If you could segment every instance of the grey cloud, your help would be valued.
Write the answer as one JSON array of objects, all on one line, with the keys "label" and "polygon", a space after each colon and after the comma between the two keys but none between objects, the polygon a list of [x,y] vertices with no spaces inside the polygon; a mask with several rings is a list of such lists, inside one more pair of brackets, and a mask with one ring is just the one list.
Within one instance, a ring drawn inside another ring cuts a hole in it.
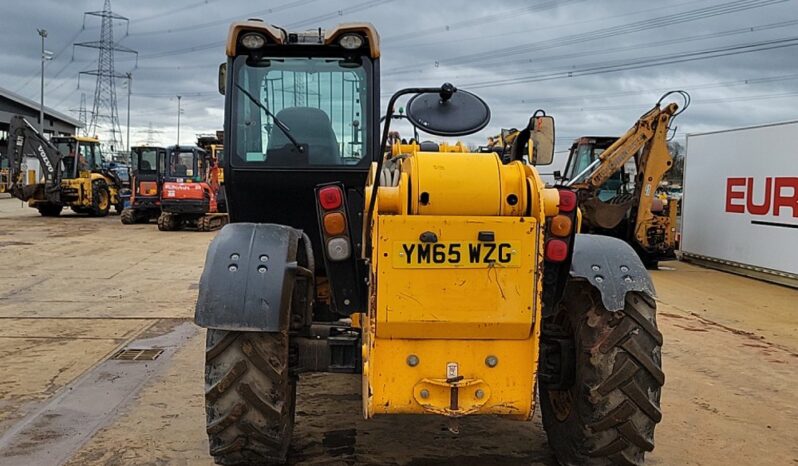
[{"label": "grey cloud", "polygon": [[[572,44],[542,48],[578,35],[625,24],[731,3],[731,0],[677,0],[657,3],[628,0],[595,1],[577,0],[496,0],[491,2],[408,0],[383,1],[375,6],[348,15],[347,9],[365,0],[275,0],[266,4],[239,0],[177,0],[170,2],[115,0],[113,10],[130,18],[130,36],[123,37],[124,28],[117,28],[117,40],[141,53],[137,69],[128,57],[118,55],[117,71],[134,73],[131,119],[133,143],[147,139],[143,131],[151,121],[165,143],[173,141],[177,116],[176,94],[184,95],[183,134],[212,131],[221,127],[223,98],[215,92],[216,66],[225,59],[222,46],[230,19],[258,12],[268,21],[285,25],[323,16],[320,26],[327,27],[342,21],[370,21],[378,27],[383,40],[383,95],[408,85],[432,85],[451,80],[455,85],[517,78],[611,62],[624,62],[652,55],[683,54],[716,47],[798,37],[798,26],[794,24],[731,34],[727,31],[798,20],[797,1],[746,0],[735,4],[766,5],[736,13],[706,17],[696,21]],[[522,126],[533,110],[542,107],[557,118],[558,150],[566,150],[571,138],[586,134],[617,134],[627,129],[666,89],[684,88],[693,95],[693,106],[678,119],[679,134],[793,119],[798,89],[798,62],[794,58],[798,46],[780,49],[596,75],[479,88],[477,92],[492,106],[493,120],[487,129],[467,141],[479,144],[503,127]],[[26,2],[3,0],[0,18],[5,47],[0,55],[0,85],[38,100],[38,26],[49,30],[47,49],[62,53],[47,67],[47,103],[63,111],[77,108],[82,91],[91,99],[94,83],[82,79],[78,90],[76,72],[93,67],[96,51],[77,50],[73,61],[70,40],[97,40],[97,19],[87,20],[87,29],[81,32],[82,11],[102,9],[102,0],[33,0]],[[490,51],[479,61],[455,65],[453,58]],[[495,52],[522,45],[530,50],[503,58]],[[126,91],[119,86],[120,113],[124,127]],[[745,80],[791,75],[795,77],[741,84]],[[202,50],[156,57],[166,51],[188,51],[194,47]]]}]

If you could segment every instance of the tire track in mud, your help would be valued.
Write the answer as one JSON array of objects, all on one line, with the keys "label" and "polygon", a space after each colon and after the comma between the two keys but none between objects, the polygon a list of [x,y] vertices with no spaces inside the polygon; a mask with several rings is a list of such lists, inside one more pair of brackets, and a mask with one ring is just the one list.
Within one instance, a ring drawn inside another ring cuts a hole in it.
[{"label": "tire track in mud", "polygon": [[750,331],[738,329],[729,326],[712,320],[702,316],[696,312],[680,309],[672,305],[668,305],[685,313],[685,315],[659,311],[658,317],[687,320],[692,321],[692,323],[699,323],[703,327],[686,326],[677,324],[673,324],[684,330],[694,332],[703,332],[707,331],[711,328],[745,338],[756,343],[742,343],[742,345],[747,347],[774,350],[785,353],[791,357],[798,358],[798,353],[787,346],[772,342],[767,340],[765,336]]}]

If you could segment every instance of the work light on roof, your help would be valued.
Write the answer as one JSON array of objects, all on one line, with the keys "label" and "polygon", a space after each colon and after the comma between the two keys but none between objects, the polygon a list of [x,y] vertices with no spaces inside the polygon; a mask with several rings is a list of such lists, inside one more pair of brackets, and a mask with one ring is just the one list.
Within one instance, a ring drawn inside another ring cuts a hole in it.
[{"label": "work light on roof", "polygon": [[263,46],[266,41],[265,37],[261,34],[253,32],[249,32],[242,35],[240,39],[240,42],[242,46],[250,50],[259,48]]},{"label": "work light on roof", "polygon": [[363,44],[364,40],[362,36],[358,34],[345,34],[340,37],[339,41],[339,45],[345,49],[352,50],[360,48]]}]

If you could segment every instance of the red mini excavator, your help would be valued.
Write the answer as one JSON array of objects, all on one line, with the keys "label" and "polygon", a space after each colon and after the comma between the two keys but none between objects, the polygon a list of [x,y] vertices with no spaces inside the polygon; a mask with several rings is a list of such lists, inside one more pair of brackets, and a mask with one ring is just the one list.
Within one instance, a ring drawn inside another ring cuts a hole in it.
[{"label": "red mini excavator", "polygon": [[219,196],[221,189],[219,181],[219,164],[212,154],[196,146],[172,146],[167,149],[166,170],[161,195],[161,214],[158,220],[158,228],[162,231],[171,231],[186,228],[194,228],[199,231],[210,231],[220,228],[227,223],[227,213],[220,211]]}]

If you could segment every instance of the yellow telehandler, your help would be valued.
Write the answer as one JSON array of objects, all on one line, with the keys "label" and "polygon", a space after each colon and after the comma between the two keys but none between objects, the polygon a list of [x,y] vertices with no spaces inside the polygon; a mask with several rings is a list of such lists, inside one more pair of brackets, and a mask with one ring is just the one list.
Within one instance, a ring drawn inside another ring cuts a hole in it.
[{"label": "yellow telehandler", "polygon": [[452,86],[406,88],[393,93],[380,126],[379,37],[370,23],[342,24],[330,30],[295,32],[254,20],[232,24],[226,46],[227,61],[219,69],[219,89],[225,96],[225,183],[230,220],[209,245],[195,312],[195,323],[208,329],[205,356],[205,397],[210,453],[218,464],[278,464],[288,460],[300,374],[311,372],[352,373],[361,377],[363,414],[366,418],[399,414],[435,415],[450,418],[487,414],[528,421],[539,402],[549,443],[562,465],[643,464],[645,452],[654,449],[654,427],[660,420],[662,334],[657,330],[653,284],[632,247],[612,237],[578,234],[580,215],[575,192],[567,188],[546,188],[529,160],[545,163],[553,158],[554,119],[542,113],[533,115],[512,146],[505,162],[495,153],[468,153],[462,144],[401,143],[389,130],[398,101],[406,99],[407,118],[420,131],[451,139],[475,133],[487,125],[491,110],[478,96]]}]

